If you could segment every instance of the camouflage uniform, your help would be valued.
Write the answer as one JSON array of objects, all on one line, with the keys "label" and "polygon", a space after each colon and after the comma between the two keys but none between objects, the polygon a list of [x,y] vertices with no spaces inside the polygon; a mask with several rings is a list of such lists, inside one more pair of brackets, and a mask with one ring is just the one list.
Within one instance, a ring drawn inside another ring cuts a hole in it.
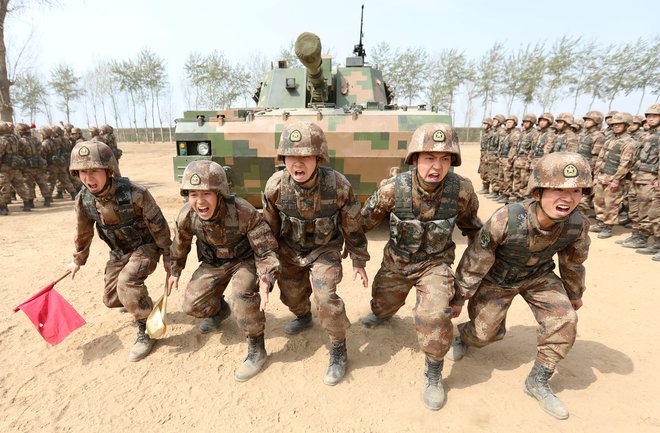
[{"label": "camouflage uniform", "polygon": [[120,149],[118,147],[116,139],[114,135],[112,126],[107,124],[103,124],[99,129],[99,134],[98,139],[108,145],[112,150],[118,162],[124,152]]},{"label": "camouflage uniform", "polygon": [[29,126],[25,124],[18,124],[16,128],[25,153],[23,156],[26,162],[26,166],[23,171],[25,177],[25,181],[29,194],[31,207],[36,196],[35,184],[39,186],[41,194],[45,201],[51,198],[51,193],[48,182],[48,177],[46,171],[47,162],[42,156],[42,146],[40,140],[32,135]]},{"label": "camouflage uniform", "polygon": [[503,135],[506,133],[504,129],[501,125],[504,123],[505,117],[499,113],[493,119],[493,127],[487,149],[487,168],[491,191],[490,198],[494,198],[499,196],[502,182],[499,177],[499,152],[500,142],[503,138]]},{"label": "camouflage uniform", "polygon": [[519,142],[521,138],[521,131],[516,127],[518,120],[516,116],[508,116],[505,121],[511,120],[515,121],[514,126],[505,130],[505,134],[500,142],[499,155],[499,178],[501,182],[500,190],[500,194],[503,198],[502,201],[507,200],[516,200],[512,190],[513,174],[513,164],[517,153]]},{"label": "camouflage uniform", "polygon": [[550,149],[556,135],[553,129],[550,128],[554,121],[554,116],[550,113],[545,112],[538,119],[539,124],[538,133],[538,137],[535,143],[533,143],[529,159],[529,172],[533,171],[539,159],[547,153],[545,149]]},{"label": "camouflage uniform", "polygon": [[482,131],[480,141],[480,162],[478,172],[482,180],[483,189],[479,193],[485,194],[489,192],[490,182],[488,174],[488,147],[493,133],[492,126],[492,118],[485,118],[482,122]]},{"label": "camouflage uniform", "polygon": [[[537,120],[535,114],[527,114],[523,119],[523,129],[513,164],[513,174],[512,195],[515,201],[524,199],[530,172],[529,169],[530,166],[529,161],[533,146],[538,140],[540,133],[534,127]],[[525,127],[526,122],[530,124],[526,130]]]},{"label": "camouflage uniform", "polygon": [[[596,227],[592,227],[591,231],[600,232],[603,228],[605,233],[599,233],[599,238],[608,237],[607,233],[611,234],[611,227],[617,223],[619,210],[623,199],[623,190],[621,186],[631,167],[635,146],[634,140],[625,130],[621,133],[613,135],[605,144],[601,150],[594,171],[594,175],[597,179],[594,189],[594,204],[596,212],[596,218],[599,222]],[[612,123],[628,123],[623,113],[618,113],[613,116]],[[615,193],[610,190],[611,183],[620,186]]]},{"label": "camouflage uniform", "polygon": [[[77,197],[74,205],[76,216],[74,263],[81,266],[86,263],[94,234],[95,224],[100,238],[111,248],[105,271],[105,284],[103,302],[109,308],[124,307],[138,320],[146,319],[154,307],[144,282],[155,269],[162,253],[167,267],[169,263],[170,232],[167,222],[155,200],[146,188],[125,178],[111,177],[108,192],[102,196],[95,196],[85,187]],[[83,142],[76,145],[72,151],[70,172],[77,176],[79,170],[93,168],[106,168],[110,174],[117,165],[110,150],[104,144],[93,142]],[[93,166],[92,159],[101,160],[104,167]]]},{"label": "camouflage uniform", "polygon": [[574,117],[569,113],[560,113],[557,117],[557,122],[564,122],[551,144],[549,144],[544,150],[544,154],[555,152],[578,152],[578,140],[576,135],[570,127],[574,121]]},{"label": "camouflage uniform", "polygon": [[17,136],[13,133],[11,125],[6,122],[0,122],[0,215],[8,215],[8,210],[7,206],[11,201],[12,187],[24,202],[23,211],[30,211],[29,203],[30,195],[26,186],[22,171],[26,165],[21,150],[21,144]]},{"label": "camouflage uniform", "polygon": [[58,181],[62,186],[63,190],[70,194],[73,200],[77,193],[70,180],[68,168],[68,161],[71,153],[66,151],[66,145],[64,141],[54,134],[52,128],[46,127],[42,127],[40,130],[42,137],[42,145],[43,155],[47,162],[47,171],[49,175],[49,180],[51,196]]}]

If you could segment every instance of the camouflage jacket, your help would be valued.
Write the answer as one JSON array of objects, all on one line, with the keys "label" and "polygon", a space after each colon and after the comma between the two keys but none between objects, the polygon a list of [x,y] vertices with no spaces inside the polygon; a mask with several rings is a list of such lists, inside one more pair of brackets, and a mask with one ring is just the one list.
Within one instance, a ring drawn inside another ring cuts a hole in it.
[{"label": "camouflage jacket", "polygon": [[490,129],[482,130],[481,134],[480,143],[480,151],[482,155],[486,152],[488,151],[488,146],[491,139],[491,135],[493,134],[492,129],[493,128],[488,128]]},{"label": "camouflage jacket", "polygon": [[[267,281],[272,285],[276,279],[280,264],[277,254],[278,245],[263,217],[250,203],[243,199],[235,197],[232,201],[218,200],[219,211],[217,217],[209,221],[202,220],[192,208],[190,204],[184,205],[177,218],[175,231],[171,248],[171,275],[178,277],[185,266],[194,236],[200,241],[212,247],[216,253],[229,257],[228,261],[243,261],[243,257],[233,257],[229,249],[246,239],[252,252],[249,259],[255,261],[258,278],[265,276]],[[228,229],[226,222],[230,219],[227,212],[234,211],[238,226],[235,233]]]},{"label": "camouflage jacket", "polygon": [[643,184],[649,184],[660,178],[660,129],[656,127],[650,129],[644,137],[643,141],[638,145],[634,164],[632,169],[633,175],[633,179],[636,183]]},{"label": "camouflage jacket", "polygon": [[605,137],[602,131],[595,127],[591,131],[587,131],[580,136],[579,143],[578,152],[589,160],[593,171],[596,161],[605,141]]},{"label": "camouflage jacket", "polygon": [[499,158],[505,158],[509,164],[512,164],[516,157],[520,140],[522,135],[520,130],[517,128],[512,128],[506,131],[504,137],[500,142],[500,151]]},{"label": "camouflage jacket", "polygon": [[[455,221],[455,225],[460,229],[463,235],[468,237],[468,242],[472,243],[482,224],[478,214],[479,203],[470,180],[455,173],[459,183],[459,188]],[[396,178],[387,180],[367,201],[361,211],[365,232],[375,228],[384,218],[391,218],[391,214],[396,213]],[[424,222],[434,220],[439,206],[443,198],[444,185],[440,185],[437,189],[429,193],[420,187],[415,170],[412,170],[412,211],[418,221]],[[389,239],[384,253],[393,262],[404,268],[408,265],[417,266],[417,262],[411,265],[405,257],[400,257],[392,247],[393,239]],[[441,253],[435,255],[427,262],[452,264],[455,258],[453,241],[452,245]]]},{"label": "camouflage jacket", "polygon": [[12,133],[5,134],[0,134],[0,165],[4,165],[7,164],[7,159],[10,157],[22,157],[22,153],[20,149],[20,144],[18,139],[16,135]]},{"label": "camouflage jacket", "polygon": [[[146,238],[151,237],[165,260],[169,260],[169,252],[171,243],[170,230],[160,208],[150,193],[144,186],[130,182],[131,198],[134,215],[143,220],[148,232],[144,234]],[[79,265],[84,265],[88,259],[90,246],[94,235],[95,220],[89,218],[84,208],[82,194],[78,194],[74,206],[76,217],[76,225],[74,239],[75,250],[73,254],[74,262]],[[114,177],[111,188],[105,196],[95,198],[95,205],[102,223],[106,226],[119,224],[121,219],[117,197],[118,184]]]},{"label": "camouflage jacket", "polygon": [[[294,260],[302,266],[310,264],[324,252],[334,250],[341,251],[343,244],[352,258],[354,268],[363,268],[370,257],[367,250],[367,239],[362,228],[360,212],[360,204],[353,192],[351,184],[341,173],[334,171],[337,213],[337,224],[341,235],[336,237],[326,245],[314,248],[310,251],[300,251],[299,247],[289,238],[282,235],[282,217],[281,184],[286,177],[284,169],[273,174],[267,182],[263,195],[263,216],[280,244],[280,254]],[[290,180],[289,186],[295,193],[296,207],[301,220],[308,221],[314,220],[321,216],[321,193],[319,183],[308,189],[302,188]]]},{"label": "camouflage jacket", "polygon": [[552,147],[545,153],[560,152],[578,152],[578,141],[577,136],[569,127],[567,129],[557,134],[552,142]]},{"label": "camouflage jacket", "polygon": [[516,159],[523,159],[527,160],[530,159],[530,155],[532,152],[533,145],[537,142],[539,135],[539,131],[532,127],[528,131],[522,130],[521,132],[521,136],[517,151]]},{"label": "camouflage jacket", "polygon": [[[507,241],[509,218],[509,206],[503,206],[497,210],[483,226],[480,232],[478,241],[470,243],[467,248],[456,270],[455,279],[456,294],[451,302],[452,305],[462,305],[468,299],[472,297],[497,260],[497,253],[500,246],[506,245]],[[565,290],[571,300],[581,299],[585,289],[585,268],[583,264],[587,258],[590,244],[590,239],[588,235],[589,220],[576,210],[572,217],[578,217],[582,224],[581,229],[575,241],[569,244],[558,252],[559,271]],[[526,211],[525,223],[527,228],[527,248],[530,253],[545,251],[560,241],[560,237],[565,231],[563,222],[557,224],[549,230],[545,230],[540,227],[536,214],[537,201],[529,200],[522,203]],[[536,263],[518,263],[521,268],[535,264]],[[532,255],[530,261],[534,262],[536,258]],[[552,272],[551,268],[545,272]]]},{"label": "camouflage jacket", "polygon": [[532,144],[532,148],[530,154],[529,160],[530,162],[534,159],[541,158],[544,154],[549,153],[549,150],[556,135],[550,128],[546,128],[542,130],[538,129],[538,136],[536,141]]},{"label": "camouflage jacket", "polygon": [[627,176],[631,169],[635,150],[635,142],[627,132],[619,134],[614,134],[605,144],[601,150],[594,171],[594,176],[600,181],[607,183],[615,181],[620,182]]}]

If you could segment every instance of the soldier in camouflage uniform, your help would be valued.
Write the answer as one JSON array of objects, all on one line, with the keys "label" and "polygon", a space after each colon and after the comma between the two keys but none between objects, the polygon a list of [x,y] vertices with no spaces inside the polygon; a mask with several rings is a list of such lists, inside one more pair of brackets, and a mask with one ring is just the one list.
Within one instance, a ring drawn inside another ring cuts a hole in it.
[{"label": "soldier in camouflage uniform", "polygon": [[660,261],[660,139],[660,103],[655,103],[647,109],[645,115],[649,128],[643,140],[638,149],[638,157],[635,162],[633,180],[636,188],[639,217],[639,223],[638,232],[653,236],[653,241],[649,247],[636,249],[636,253],[653,255],[653,261]]},{"label": "soldier in camouflage uniform", "polygon": [[[70,144],[70,148],[73,149],[77,143],[81,142],[86,141],[82,135],[82,130],[77,127],[73,127],[69,132],[69,137],[68,137]],[[76,191],[80,191],[83,186],[78,176],[70,176],[71,183]]]},{"label": "soldier in camouflage uniform", "polygon": [[138,328],[137,339],[129,354],[128,361],[138,361],[149,354],[155,342],[146,334],[146,320],[154,307],[144,282],[147,277],[154,272],[162,253],[165,270],[169,272],[169,250],[171,243],[169,227],[157,203],[146,188],[120,176],[116,160],[110,149],[103,142],[80,142],[72,149],[70,171],[81,178],[84,188],[75,200],[76,227],[75,231],[73,260],[67,267],[73,278],[79,269],[87,262],[96,226],[99,236],[111,249],[105,269],[105,284],[103,302],[109,308],[123,307],[134,316]]},{"label": "soldier in camouflage uniform", "polygon": [[282,265],[278,283],[281,293],[281,300],[297,318],[285,326],[285,332],[290,336],[312,326],[310,295],[314,294],[321,324],[328,334],[332,345],[329,364],[324,380],[327,385],[336,385],[345,374],[347,361],[346,342],[346,331],[350,326],[343,301],[336,292],[336,286],[342,280],[341,250],[344,245],[353,262],[353,279],[360,275],[364,287],[368,287],[368,280],[364,267],[369,258],[367,250],[367,240],[362,229],[359,203],[348,180],[340,173],[319,165],[329,162],[326,138],[323,131],[318,125],[308,122],[294,122],[287,125],[282,132],[277,152],[279,158],[284,160],[286,169],[275,173],[267,182],[263,196],[263,214],[279,242],[279,252]]},{"label": "soldier in camouflage uniform", "polygon": [[635,149],[635,142],[627,132],[627,128],[632,121],[632,116],[627,113],[616,113],[611,120],[613,135],[607,140],[600,153],[594,169],[594,203],[596,214],[597,224],[591,227],[589,231],[598,233],[598,238],[611,238],[613,225],[617,223],[619,211],[623,200],[623,190],[621,186],[631,167]]},{"label": "soldier in camouflage uniform", "polygon": [[537,141],[540,133],[534,127],[537,121],[536,115],[530,113],[523,117],[521,136],[513,164],[513,168],[512,201],[520,201],[525,198],[527,185],[529,177],[529,161],[533,146]]},{"label": "soldier in camouflage uniform", "polygon": [[362,212],[365,231],[375,228],[383,219],[388,218],[390,225],[390,237],[383,253],[383,261],[372,285],[371,313],[360,320],[366,327],[374,327],[389,319],[402,307],[411,288],[416,287],[415,325],[420,346],[425,355],[425,387],[423,398],[426,407],[432,410],[440,410],[445,400],[441,374],[444,357],[450,346],[453,332],[450,315],[449,302],[454,293],[452,267],[455,245],[451,235],[456,224],[471,244],[482,224],[477,214],[479,203],[470,180],[450,171],[450,166],[461,166],[461,156],[457,135],[453,128],[445,124],[432,123],[419,126],[409,142],[406,163],[415,166],[411,171],[402,173],[379,188],[364,205]]},{"label": "soldier in camouflage uniform", "polygon": [[544,151],[545,154],[555,152],[577,152],[578,148],[578,140],[576,135],[571,128],[571,126],[574,122],[574,117],[572,114],[563,112],[557,115],[556,122],[557,133],[552,142],[548,144]]},{"label": "soldier in camouflage uniform", "polygon": [[500,189],[500,196],[496,201],[500,203],[506,203],[510,201],[515,201],[515,195],[512,190],[513,176],[513,165],[517,153],[519,142],[521,138],[521,131],[517,128],[518,120],[517,116],[513,115],[509,115],[505,120],[505,135],[500,139],[499,154],[499,178],[501,182]]},{"label": "soldier in camouflage uniform", "polygon": [[493,119],[491,135],[488,146],[487,167],[490,184],[491,193],[486,197],[493,199],[499,198],[500,196],[501,181],[499,177],[499,152],[500,142],[505,132],[504,128],[502,126],[505,121],[505,116],[501,114],[497,114]]},{"label": "soldier in camouflage uniform", "polygon": [[14,134],[12,125],[8,122],[0,121],[0,215],[8,215],[9,211],[7,206],[11,201],[12,187],[23,201],[23,206],[22,211],[27,212],[31,210],[29,203],[30,195],[22,172],[26,164],[18,137]]},{"label": "soldier in camouflage uniform", "polygon": [[572,123],[570,127],[571,129],[576,135],[579,141],[580,136],[583,134],[584,122],[584,121],[585,120],[577,118],[579,119],[574,119],[574,123]]},{"label": "soldier in camouflage uniform", "polygon": [[607,126],[605,130],[603,132],[605,136],[605,140],[607,141],[612,137],[614,133],[612,128],[611,121],[613,116],[619,112],[617,111],[610,111],[606,114],[605,118],[605,122]]},{"label": "soldier in camouflage uniform", "polygon": [[[583,117],[584,123],[583,134],[578,137],[578,153],[585,157],[589,162],[592,173],[595,167],[596,161],[605,141],[605,136],[601,130],[603,119],[603,114],[599,111],[589,111]],[[583,195],[580,205],[580,207],[586,214],[593,205],[593,193]]]},{"label": "soldier in camouflage uniform", "polygon": [[113,133],[113,128],[108,124],[104,124],[100,126],[99,131],[100,133],[98,139],[103,142],[107,144],[112,150],[117,160],[121,158],[123,151],[118,147],[116,139]]},{"label": "soldier in camouflage uniform", "polygon": [[492,126],[493,122],[491,118],[485,118],[482,122],[482,128],[480,142],[480,162],[478,172],[482,180],[482,190],[478,191],[479,194],[489,194],[490,181],[488,175],[488,146],[493,133]]},{"label": "soldier in camouflage uniform", "polygon": [[[590,242],[588,234],[589,220],[577,208],[582,194],[591,188],[592,180],[588,161],[576,153],[555,152],[541,158],[531,175],[528,190],[533,200],[508,205],[497,210],[481,229],[478,241],[468,245],[456,271],[456,294],[451,302],[453,317],[459,317],[464,301],[468,299],[469,322],[458,325],[458,334],[447,357],[456,361],[463,357],[468,347],[483,347],[504,337],[506,330],[505,323],[507,312],[515,296],[520,294],[530,307],[538,324],[537,333],[537,356],[533,367],[525,382],[525,392],[538,400],[543,410],[559,420],[568,418],[569,412],[547,384],[557,365],[568,354],[576,339],[577,311],[582,305],[582,297],[585,290],[585,270],[583,263],[587,258]],[[561,279],[553,272],[557,253]]]},{"label": "soldier in camouflage uniform", "polygon": [[550,127],[554,124],[554,117],[549,111],[541,114],[538,119],[538,137],[535,143],[533,143],[529,159],[528,171],[531,172],[540,158],[545,154],[545,150],[550,148],[557,133]]},{"label": "soldier in camouflage uniform", "polygon": [[63,136],[64,132],[58,125],[54,124],[50,128],[51,134],[50,138],[55,153],[58,157],[54,160],[49,162],[48,170],[50,174],[49,181],[53,187],[57,186],[57,193],[54,198],[62,199],[64,190],[70,195],[71,200],[75,200],[77,192],[70,179],[69,173],[69,163],[71,152],[70,141]]},{"label": "soldier in camouflage uniform", "polygon": [[235,372],[235,379],[240,382],[246,381],[254,376],[261,370],[267,359],[264,341],[265,317],[264,311],[278,271],[277,242],[260,213],[248,202],[231,194],[225,170],[218,164],[207,159],[190,162],[184,171],[181,186],[181,193],[188,201],[181,210],[176,221],[176,229],[171,249],[172,266],[168,286],[168,292],[177,287],[181,272],[185,266],[193,236],[196,237],[197,255],[201,264],[193,274],[186,288],[183,305],[184,313],[205,319],[199,328],[202,333],[217,329],[222,321],[230,315],[230,308],[223,295],[230,283],[236,294],[235,313],[238,325],[246,335],[248,346],[248,354],[244,362]]},{"label": "soldier in camouflage uniform", "polygon": [[19,123],[16,127],[16,132],[19,137],[24,154],[26,165],[23,172],[27,189],[30,197],[28,203],[30,208],[34,208],[34,200],[36,196],[35,185],[38,185],[42,196],[45,200],[50,197],[51,192],[48,182],[48,177],[46,171],[47,162],[42,156],[42,146],[40,140],[32,135],[30,128],[27,124]]},{"label": "soldier in camouflage uniform", "polygon": [[100,141],[99,139],[100,131],[98,127],[92,126],[93,127],[89,127],[88,130],[90,136],[89,140],[92,141]]}]

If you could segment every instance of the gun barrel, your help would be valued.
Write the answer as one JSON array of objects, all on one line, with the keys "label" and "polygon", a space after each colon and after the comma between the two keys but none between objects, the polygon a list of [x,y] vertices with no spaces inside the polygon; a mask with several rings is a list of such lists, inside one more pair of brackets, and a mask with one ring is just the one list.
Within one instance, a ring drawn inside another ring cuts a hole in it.
[{"label": "gun barrel", "polygon": [[321,44],[320,38],[316,34],[309,32],[304,32],[297,37],[295,44],[295,51],[296,55],[308,71],[308,80],[312,93],[312,102],[324,102],[325,98],[325,82],[322,71]]}]

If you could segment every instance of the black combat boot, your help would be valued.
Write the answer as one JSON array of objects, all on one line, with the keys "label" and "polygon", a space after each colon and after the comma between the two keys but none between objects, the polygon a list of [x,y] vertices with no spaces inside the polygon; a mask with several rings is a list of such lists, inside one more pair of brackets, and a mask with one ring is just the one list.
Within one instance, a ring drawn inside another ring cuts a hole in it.
[{"label": "black combat boot", "polygon": [[489,184],[482,184],[482,189],[477,192],[479,194],[488,194],[489,192]]},{"label": "black combat boot", "polygon": [[656,237],[654,237],[654,239],[653,243],[649,246],[644,248],[640,248],[636,250],[636,254],[637,253],[645,255],[654,255],[660,252],[660,238]]},{"label": "black combat boot", "polygon": [[63,193],[62,191],[58,191],[55,196],[54,198],[57,199],[63,199]]},{"label": "black combat boot", "polygon": [[639,234],[637,230],[632,230],[631,235],[627,238],[623,240],[616,240],[615,243],[621,245],[627,242],[629,242],[631,241],[639,235],[637,234]]},{"label": "black combat boot", "polygon": [[248,348],[248,353],[246,358],[242,365],[235,371],[235,380],[239,382],[244,382],[255,376],[262,368],[267,359],[267,354],[265,349],[264,334],[254,337],[247,336]]},{"label": "black combat boot", "polygon": [[2,204],[1,206],[0,204],[0,216],[8,215],[9,213],[8,208],[6,204]]},{"label": "black combat boot", "polygon": [[52,201],[53,200],[52,197],[45,197],[44,200],[44,207],[51,207]]},{"label": "black combat boot", "polygon": [[561,401],[553,392],[549,386],[548,382],[554,371],[554,370],[543,366],[536,361],[525,382],[525,393],[537,399],[542,409],[549,414],[554,417],[561,420],[569,418],[569,413],[566,407]]},{"label": "black combat boot", "polygon": [[298,316],[293,320],[286,324],[284,330],[287,335],[295,335],[301,332],[306,329],[310,328],[313,324],[312,319],[312,314],[313,313],[309,312],[301,316]]},{"label": "black combat boot", "polygon": [[346,341],[344,340],[340,342],[332,342],[332,347],[329,356],[329,365],[325,375],[324,382],[326,385],[333,386],[337,384],[344,376],[346,371],[347,357]]},{"label": "black combat boot", "polygon": [[75,192],[71,193],[70,192],[70,196],[72,201],[76,199],[77,193]]},{"label": "black combat boot", "polygon": [[590,226],[589,231],[589,232],[596,233],[600,233],[603,229],[605,225],[603,222],[599,221],[597,221],[597,223],[593,225]]},{"label": "black combat boot", "polygon": [[611,238],[612,234],[613,225],[603,224],[602,230],[598,233],[597,238],[602,239]]},{"label": "black combat boot", "polygon": [[131,362],[135,362],[140,360],[147,356],[153,348],[155,341],[150,338],[146,331],[146,319],[142,319],[137,321],[136,322],[138,328],[136,341],[129,354],[128,360]]},{"label": "black combat boot", "polygon": [[35,207],[34,203],[34,199],[30,199],[29,201],[28,199],[28,202],[30,209],[34,209]]},{"label": "black combat boot", "polygon": [[423,394],[424,405],[431,410],[439,410],[444,403],[446,398],[442,382],[442,372],[444,361],[442,360],[438,361],[433,359],[426,355],[425,362],[425,368],[424,372],[425,376],[425,388]]},{"label": "black combat boot", "polygon": [[22,212],[31,212],[31,208],[28,200],[24,200],[23,203]]},{"label": "black combat boot", "polygon": [[632,248],[637,249],[646,247],[647,242],[649,238],[639,233],[635,233],[632,237],[632,239],[629,239],[623,242],[621,245],[626,248]]},{"label": "black combat boot", "polygon": [[218,329],[222,321],[226,319],[230,316],[231,312],[229,305],[225,300],[223,295],[221,299],[221,308],[218,314],[214,316],[210,317],[204,319],[199,328],[201,333],[207,333],[212,331]]},{"label": "black combat boot", "polygon": [[378,317],[372,312],[360,319],[360,322],[366,327],[371,328],[376,327],[385,322],[391,319],[389,318],[391,317],[381,318]]}]

